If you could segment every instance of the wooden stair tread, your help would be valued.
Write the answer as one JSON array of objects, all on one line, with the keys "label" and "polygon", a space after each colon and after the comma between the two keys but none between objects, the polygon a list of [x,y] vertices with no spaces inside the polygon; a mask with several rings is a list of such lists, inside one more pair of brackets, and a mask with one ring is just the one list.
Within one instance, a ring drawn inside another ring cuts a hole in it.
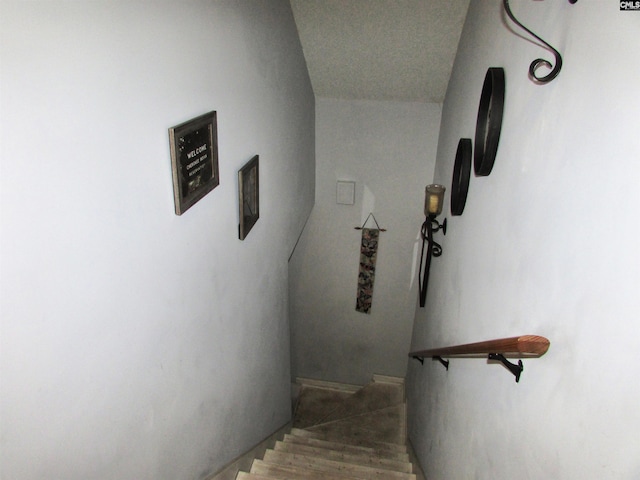
[{"label": "wooden stair tread", "polygon": [[274,464],[299,467],[306,469],[318,470],[323,471],[329,474],[341,474],[359,478],[370,479],[380,478],[387,479],[411,479],[415,480],[415,475],[411,473],[393,471],[382,467],[377,467],[365,466],[311,456],[280,452],[272,450],[267,450],[262,461],[269,464]]},{"label": "wooden stair tread", "polygon": [[284,434],[283,443],[289,443],[305,445],[313,447],[322,448],[339,452],[359,454],[367,454],[404,462],[410,462],[408,453],[402,452],[395,449],[390,450],[386,448],[377,448],[361,446],[329,441],[317,438],[288,434]]},{"label": "wooden stair tread", "polygon": [[386,469],[406,473],[412,473],[412,463],[382,458],[374,454],[368,454],[343,452],[294,443],[276,442],[273,451],[283,452],[308,456],[347,463]]}]

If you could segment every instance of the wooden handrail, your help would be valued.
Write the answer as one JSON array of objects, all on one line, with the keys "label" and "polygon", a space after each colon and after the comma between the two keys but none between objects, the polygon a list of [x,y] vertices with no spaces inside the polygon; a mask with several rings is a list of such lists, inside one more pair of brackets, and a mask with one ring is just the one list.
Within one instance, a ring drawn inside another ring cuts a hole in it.
[{"label": "wooden handrail", "polygon": [[545,354],[549,347],[550,343],[548,339],[544,337],[535,335],[522,335],[522,336],[498,339],[466,344],[438,348],[411,352],[409,356],[413,358],[438,357],[473,355],[501,354],[505,356],[516,357],[539,357]]},{"label": "wooden handrail", "polygon": [[488,356],[489,360],[501,362],[515,377],[515,381],[519,382],[523,367],[521,359],[517,364],[510,363],[506,357],[539,357],[545,354],[550,344],[549,340],[544,337],[533,335],[525,335],[521,336],[490,340],[479,342],[411,352],[409,356],[423,363],[426,356],[439,360],[448,371],[450,363],[441,357],[462,356]]}]

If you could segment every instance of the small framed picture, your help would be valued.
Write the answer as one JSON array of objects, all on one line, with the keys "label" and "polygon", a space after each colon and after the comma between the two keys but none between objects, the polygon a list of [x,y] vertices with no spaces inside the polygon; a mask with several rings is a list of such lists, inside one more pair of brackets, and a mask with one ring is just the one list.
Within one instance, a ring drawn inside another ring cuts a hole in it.
[{"label": "small framed picture", "polygon": [[219,184],[217,130],[217,117],[216,112],[212,111],[169,129],[169,133],[174,193],[175,213],[179,216],[196,203]]},{"label": "small framed picture", "polygon": [[239,227],[239,236],[240,240],[244,240],[259,218],[259,156],[255,155],[252,159],[243,166],[238,175],[239,189],[239,216],[240,220]]}]

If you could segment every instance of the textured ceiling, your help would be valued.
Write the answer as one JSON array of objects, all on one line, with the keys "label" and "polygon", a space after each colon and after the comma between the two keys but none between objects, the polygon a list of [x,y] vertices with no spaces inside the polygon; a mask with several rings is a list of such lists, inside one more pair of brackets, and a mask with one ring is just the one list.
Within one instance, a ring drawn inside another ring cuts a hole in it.
[{"label": "textured ceiling", "polygon": [[443,102],[467,9],[470,0],[290,0],[315,95],[319,97],[434,102]]}]

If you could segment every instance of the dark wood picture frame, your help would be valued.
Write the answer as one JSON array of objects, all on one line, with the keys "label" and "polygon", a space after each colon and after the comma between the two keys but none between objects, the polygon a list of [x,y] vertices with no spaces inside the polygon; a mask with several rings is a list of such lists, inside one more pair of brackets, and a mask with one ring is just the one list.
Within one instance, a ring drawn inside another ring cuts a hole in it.
[{"label": "dark wood picture frame", "polygon": [[175,212],[177,216],[182,214],[206,195],[212,190],[219,185],[217,128],[217,111],[212,111],[181,124],[170,128],[169,133],[173,181]]},{"label": "dark wood picture frame", "polygon": [[239,209],[239,239],[244,240],[259,218],[259,156],[255,155],[252,159],[243,166],[238,173]]}]

